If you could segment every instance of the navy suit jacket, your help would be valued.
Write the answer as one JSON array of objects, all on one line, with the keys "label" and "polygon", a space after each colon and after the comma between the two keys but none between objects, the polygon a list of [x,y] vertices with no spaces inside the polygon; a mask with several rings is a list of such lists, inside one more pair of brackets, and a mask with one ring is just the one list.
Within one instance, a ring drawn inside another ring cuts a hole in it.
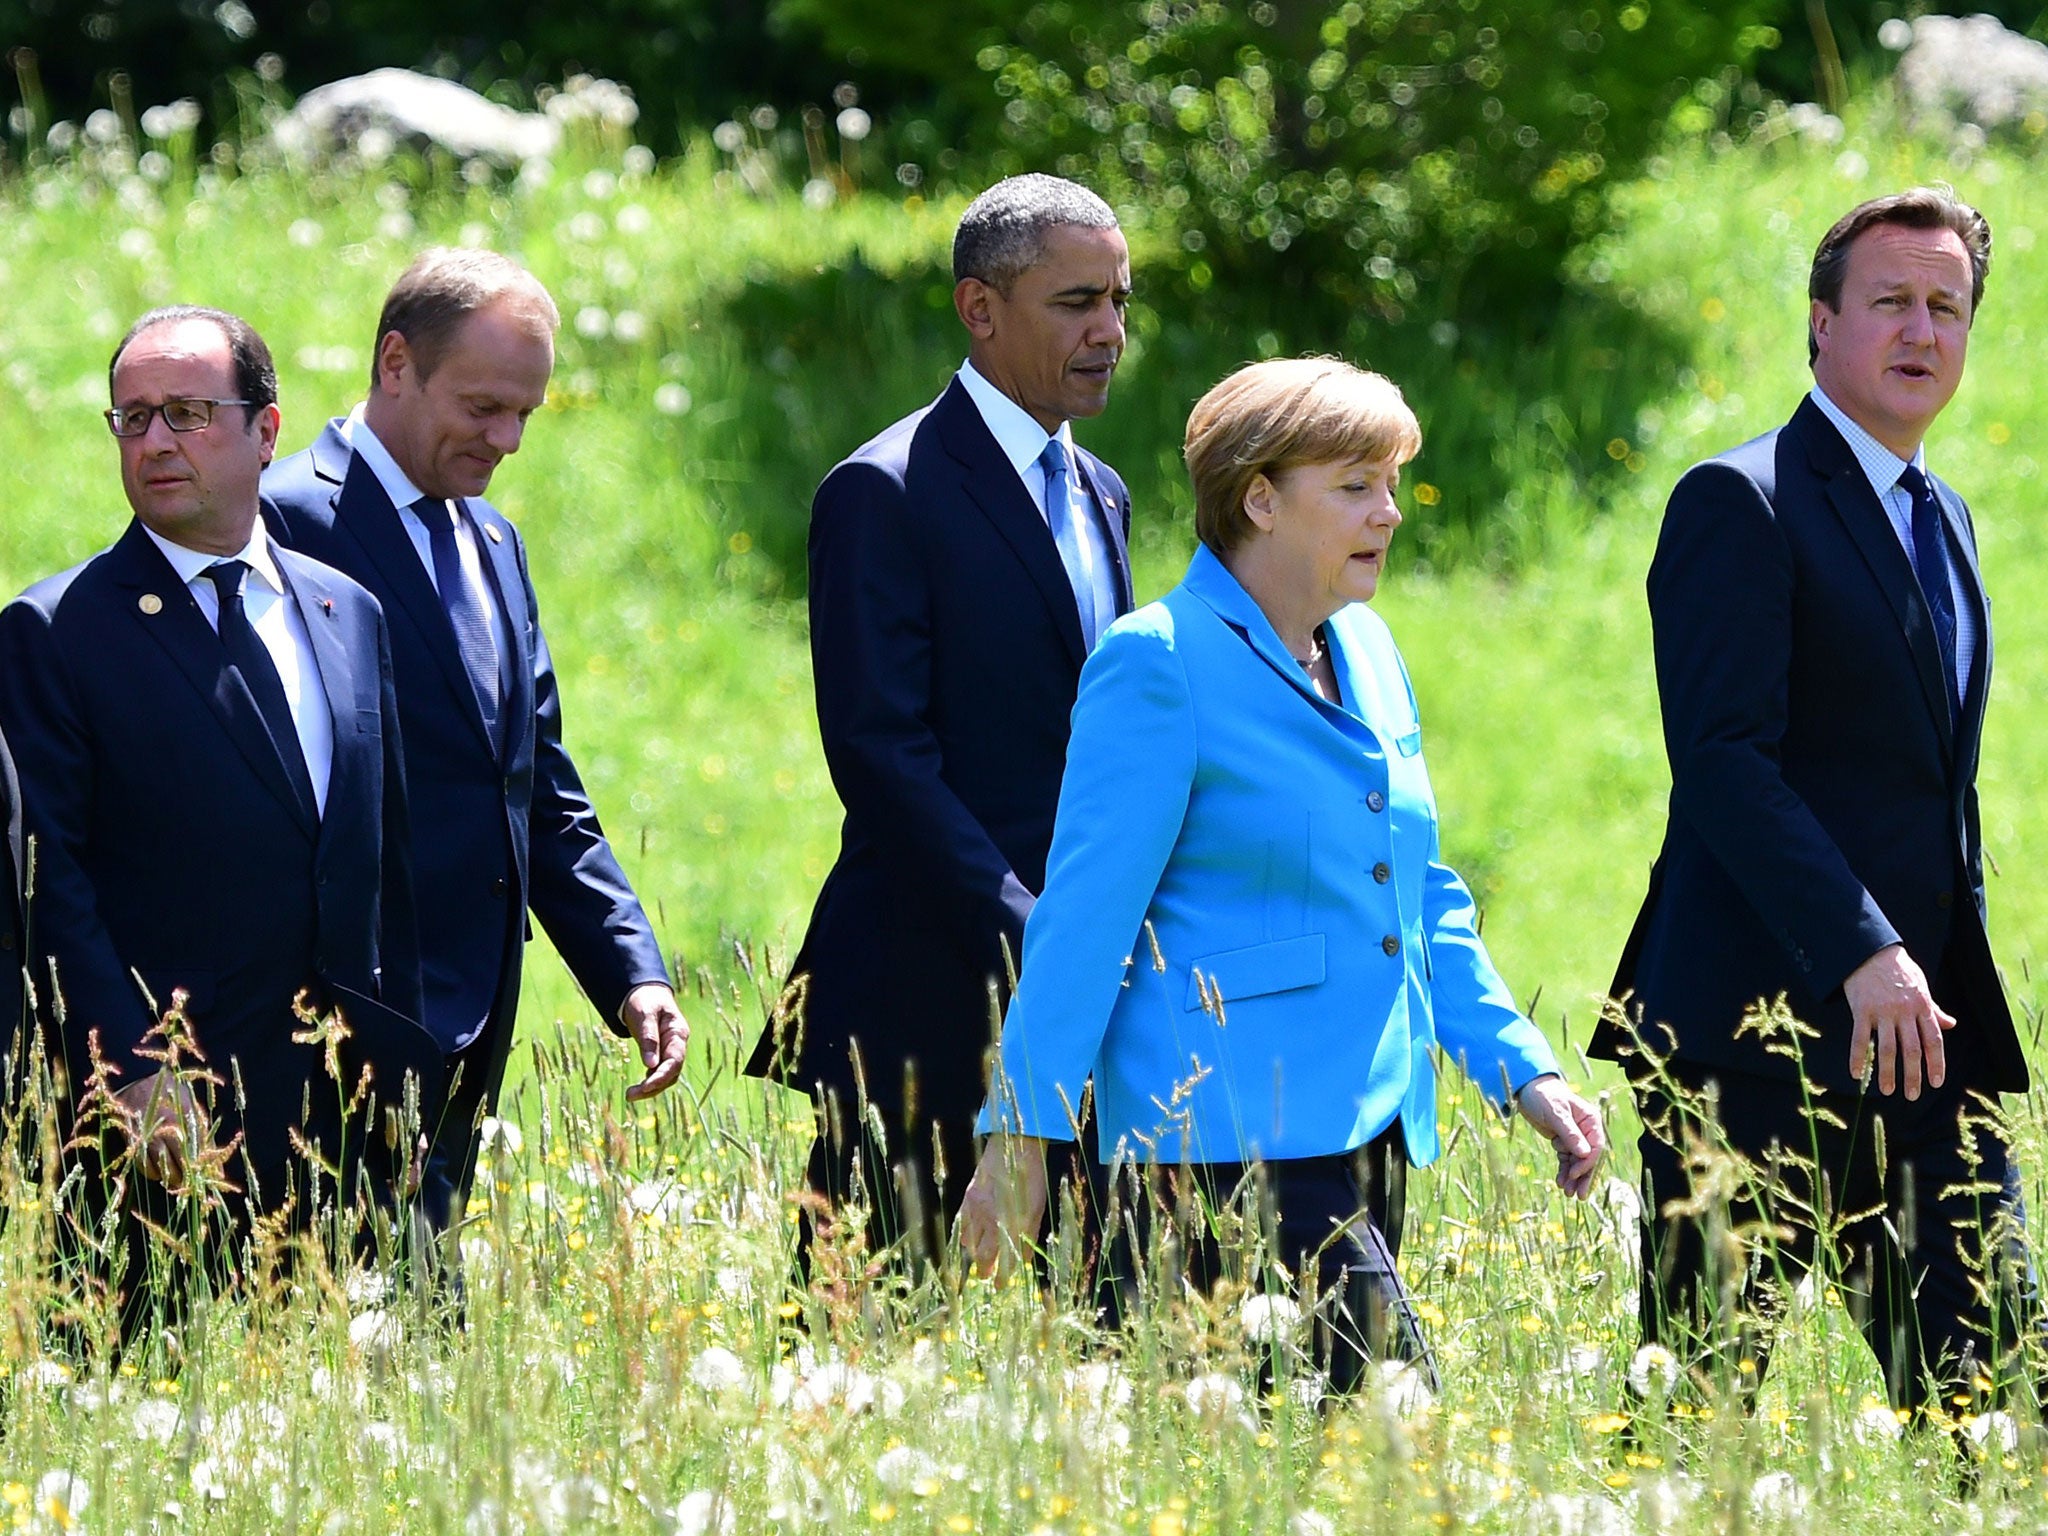
[{"label": "navy suit jacket", "polygon": [[[1987,939],[1975,779],[1991,663],[1990,627],[1969,510],[1950,487],[1933,481],[1980,640],[1959,714],[1952,708],[1929,612],[1907,555],[1847,443],[1810,398],[1785,427],[1693,468],[1673,491],[1648,581],[1656,666],[1672,785],[1667,835],[1614,982],[1650,1047],[1691,1061],[1789,1079],[1798,1066],[1736,1028],[1746,1009],[1784,994],[1794,1015],[1820,1032],[1802,1047],[1810,1079],[1846,1091],[1852,1020],[1842,989],[1848,975],[1878,949],[1897,942],[1942,986],[1981,1067],[1980,1088],[2024,1092],[2030,1077]],[[1611,1019],[1595,1035],[1594,1054],[1619,1058],[1631,1043]]]},{"label": "navy suit jacket", "polygon": [[24,885],[28,862],[28,846],[21,793],[16,768],[4,737],[0,735],[0,1085],[10,1082],[19,1042],[28,1037],[30,989],[27,984],[28,948],[27,920],[24,902]]},{"label": "navy suit jacket", "polygon": [[263,476],[264,516],[280,541],[350,574],[379,598],[389,621],[415,836],[413,852],[428,1027],[448,1049],[468,1042],[484,1019],[486,1100],[494,1099],[511,1039],[528,909],[537,915],[592,1004],[616,1033],[620,1006],[635,985],[668,979],[661,948],[605,836],[563,741],[557,680],[540,626],[522,540],[510,522],[480,498],[466,500],[513,648],[500,747],[494,747],[461,659],[452,627],[403,522],[369,465],[356,457],[334,420],[310,448],[273,464]]},{"label": "navy suit jacket", "polygon": [[[821,891],[785,997],[746,1069],[808,1089],[822,1085],[850,1100],[858,1085],[883,1106],[964,1119],[980,1105],[1001,979],[1021,954],[1023,925],[1042,886],[1085,646],[1076,601],[1050,528],[957,378],[933,405],[898,422],[830,471],[814,499],[809,544],[809,603],[816,703],[826,761],[845,811],[840,854]],[[1088,452],[1077,452],[1079,475],[1105,522],[1119,584],[1118,613],[1129,610],[1129,495],[1113,471]]]},{"label": "navy suit jacket", "polygon": [[[311,1081],[316,1131],[325,1128],[337,1091],[321,1077],[318,1048],[292,1043],[294,997],[303,989],[342,1005],[377,1071],[379,1092],[394,1093],[402,1070],[424,1071],[437,1094],[439,1056],[416,1026],[420,993],[396,709],[383,622],[374,599],[343,575],[279,550],[276,558],[309,635],[333,729],[332,769],[327,805],[316,821],[294,790],[261,716],[190,591],[136,522],[115,545],[80,566],[35,584],[0,613],[0,720],[15,753],[38,851],[34,911],[39,983],[60,1006],[73,1085],[88,1071],[87,1035],[129,1083],[158,1069],[136,1049],[180,988],[200,1047],[230,1086],[215,1096],[224,1135],[246,1132],[246,1154],[268,1206],[277,1204],[292,1157],[286,1137]],[[382,1001],[390,1014],[346,998],[335,989]],[[245,1118],[233,1087],[237,1068],[247,1099]]]}]

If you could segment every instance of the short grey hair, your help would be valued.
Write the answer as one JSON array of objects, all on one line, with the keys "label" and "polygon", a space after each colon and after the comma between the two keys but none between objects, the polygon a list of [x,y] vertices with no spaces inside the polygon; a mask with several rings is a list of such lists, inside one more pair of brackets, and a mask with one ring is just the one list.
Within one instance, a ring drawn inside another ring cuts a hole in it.
[{"label": "short grey hair", "polygon": [[383,339],[394,330],[406,340],[421,379],[425,380],[442,359],[463,323],[475,312],[504,300],[514,306],[518,317],[537,333],[551,336],[561,323],[558,308],[537,278],[506,256],[484,249],[433,247],[421,252],[395,282],[380,313],[371,361],[371,388],[379,384]]},{"label": "short grey hair", "polygon": [[1007,297],[1018,278],[1041,258],[1047,231],[1060,226],[1115,230],[1119,227],[1115,213],[1100,196],[1078,183],[1051,175],[1032,173],[1007,178],[975,197],[963,214],[953,242],[953,270],[956,283],[972,276]]}]

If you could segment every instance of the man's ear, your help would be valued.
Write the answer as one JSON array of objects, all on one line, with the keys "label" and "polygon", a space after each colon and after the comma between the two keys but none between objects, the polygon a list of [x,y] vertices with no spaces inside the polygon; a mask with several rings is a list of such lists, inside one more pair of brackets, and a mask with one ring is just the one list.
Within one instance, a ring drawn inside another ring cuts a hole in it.
[{"label": "man's ear", "polygon": [[397,330],[388,331],[379,341],[377,359],[377,387],[382,392],[395,395],[400,391],[406,378],[415,371],[415,364],[405,337]]},{"label": "man's ear", "polygon": [[1809,333],[1817,354],[1825,351],[1825,343],[1833,320],[1838,317],[1838,312],[1821,299],[1810,300],[1809,320]]},{"label": "man's ear", "polygon": [[957,282],[954,292],[954,304],[959,318],[974,339],[984,341],[991,337],[995,328],[994,311],[1000,297],[990,285],[978,278],[968,277]]},{"label": "man's ear", "polygon": [[257,413],[255,422],[259,438],[262,464],[267,467],[272,461],[276,443],[281,427],[281,413],[277,404],[273,403],[264,407]]}]

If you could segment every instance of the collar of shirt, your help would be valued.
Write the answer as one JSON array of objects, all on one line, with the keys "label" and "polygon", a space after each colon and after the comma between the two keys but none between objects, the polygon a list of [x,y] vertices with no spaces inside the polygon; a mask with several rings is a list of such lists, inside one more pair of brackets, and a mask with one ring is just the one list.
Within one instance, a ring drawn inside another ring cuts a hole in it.
[{"label": "collar of shirt", "polygon": [[1910,461],[1900,458],[1842,410],[1816,384],[1809,393],[1813,401],[1843,436],[1880,501],[1884,501],[1896,487],[1899,477],[1910,464],[1925,473],[1924,444],[1917,447]]},{"label": "collar of shirt", "polygon": [[364,419],[364,407],[360,402],[341,425],[342,436],[369,467],[394,507],[401,511],[408,510],[425,495],[409,478]]},{"label": "collar of shirt", "polygon": [[1074,459],[1070,424],[1062,422],[1056,434],[1048,434],[1029,413],[981,375],[969,361],[962,364],[958,376],[1000,448],[1037,501],[1042,501],[1045,476],[1035,466],[1051,437],[1057,435],[1065,442],[1070,462]]},{"label": "collar of shirt", "polygon": [[248,544],[232,557],[190,549],[164,538],[145,526],[143,530],[162,552],[182,580],[189,586],[203,577],[206,570],[223,559],[239,559],[276,594],[284,595],[284,582],[271,553],[268,537],[263,525],[259,521]]}]

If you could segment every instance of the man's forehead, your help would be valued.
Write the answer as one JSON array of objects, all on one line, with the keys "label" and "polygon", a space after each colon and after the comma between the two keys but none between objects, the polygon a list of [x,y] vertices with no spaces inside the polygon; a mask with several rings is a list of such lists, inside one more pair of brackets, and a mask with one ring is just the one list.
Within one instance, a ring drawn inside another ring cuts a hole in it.
[{"label": "man's forehead", "polygon": [[1956,278],[1966,287],[1970,280],[1971,257],[1960,236],[1945,226],[1922,228],[1897,224],[1879,224],[1857,237],[1849,252],[1849,269],[1875,281],[1904,281],[1910,276],[1927,275]]},{"label": "man's forehead", "polygon": [[204,320],[185,319],[163,322],[144,331],[130,341],[113,369],[113,383],[117,393],[125,380],[146,369],[153,373],[175,370],[200,375],[217,375],[231,365],[231,349],[226,335],[218,327]]}]

